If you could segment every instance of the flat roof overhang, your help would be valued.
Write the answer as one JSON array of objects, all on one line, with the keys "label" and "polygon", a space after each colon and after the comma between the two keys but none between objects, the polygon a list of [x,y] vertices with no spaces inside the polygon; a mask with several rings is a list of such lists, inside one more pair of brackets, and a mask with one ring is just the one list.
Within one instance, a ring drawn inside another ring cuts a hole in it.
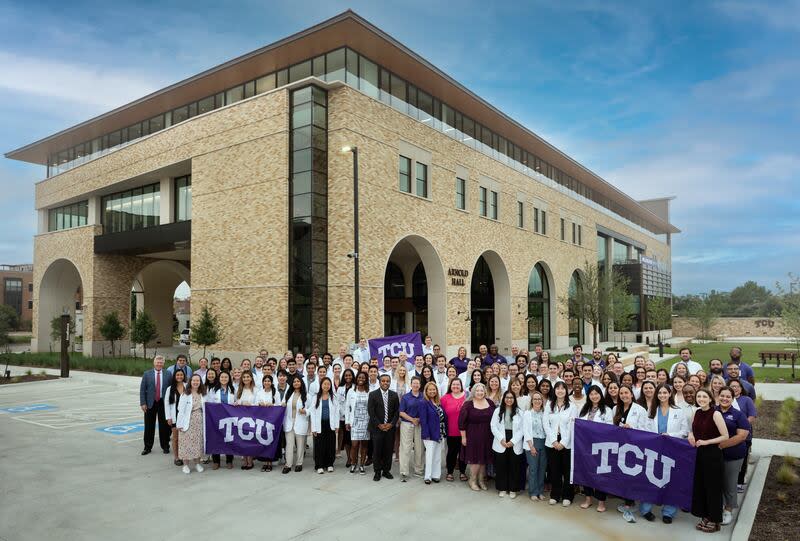
[{"label": "flat roof overhang", "polygon": [[661,233],[680,233],[678,229],[534,133],[506,115],[390,36],[353,12],[349,10],[317,25],[188,78],[121,107],[6,154],[7,158],[46,165],[49,155],[226,89],[252,79],[344,46],[350,47],[458,110],[490,128],[500,135],[542,158],[653,225]]},{"label": "flat roof overhang", "polygon": [[174,252],[184,252],[190,248],[191,236],[191,220],[189,220],[129,231],[117,232],[98,235],[94,237],[94,254],[132,255],[141,256]]}]

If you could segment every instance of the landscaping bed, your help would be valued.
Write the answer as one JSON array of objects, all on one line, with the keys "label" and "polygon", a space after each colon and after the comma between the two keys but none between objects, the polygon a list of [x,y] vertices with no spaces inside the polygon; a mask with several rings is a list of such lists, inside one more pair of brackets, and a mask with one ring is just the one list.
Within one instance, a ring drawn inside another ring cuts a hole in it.
[{"label": "landscaping bed", "polygon": [[[70,369],[132,376],[140,376],[153,366],[152,358],[114,357],[85,357],[80,353],[69,353]],[[60,353],[21,353],[17,354],[0,354],[0,365],[10,364],[17,366],[52,368],[60,369]],[[166,359],[166,366],[173,364],[174,359]]]},{"label": "landscaping bed", "polygon": [[783,401],[764,400],[758,405],[757,418],[755,425],[754,437],[757,438],[795,442],[800,442],[800,416],[797,415],[797,408],[782,415],[789,417],[791,423],[784,427],[782,433],[780,428],[781,420],[781,410],[791,406],[785,406]]},{"label": "landscaping bed", "polygon": [[53,379],[57,379],[59,377],[54,375],[40,374],[28,374],[22,375],[14,376],[10,378],[0,378],[0,385],[9,385],[17,383],[24,383],[37,381],[41,381]]},{"label": "landscaping bed", "polygon": [[796,507],[797,503],[800,499],[800,479],[798,475],[798,463],[797,459],[774,456],[771,461],[766,480],[750,535],[749,541],[796,541],[798,537],[798,529]]}]

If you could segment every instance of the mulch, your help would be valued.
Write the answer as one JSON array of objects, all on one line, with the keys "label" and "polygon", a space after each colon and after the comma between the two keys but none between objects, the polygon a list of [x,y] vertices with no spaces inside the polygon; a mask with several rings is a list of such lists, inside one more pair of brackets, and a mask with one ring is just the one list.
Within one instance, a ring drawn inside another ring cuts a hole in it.
[{"label": "mulch", "polygon": [[780,410],[782,405],[782,401],[777,401],[763,400],[761,407],[757,412],[757,419],[755,422],[754,438],[758,438],[776,440],[796,442],[800,442],[800,415],[795,415],[793,425],[788,436],[780,436],[775,425]]},{"label": "mulch", "polygon": [[[780,484],[777,480],[776,475],[783,462],[783,457],[776,456],[771,459],[767,477],[749,539],[751,541],[795,541],[799,538],[797,520],[796,505],[800,498],[800,481],[792,485]],[[796,465],[795,471],[800,470]]]},{"label": "mulch", "polygon": [[32,375],[25,375],[13,376],[9,379],[0,376],[0,385],[6,385],[18,383],[22,383],[55,379],[59,377],[54,375],[48,375],[34,374]]}]

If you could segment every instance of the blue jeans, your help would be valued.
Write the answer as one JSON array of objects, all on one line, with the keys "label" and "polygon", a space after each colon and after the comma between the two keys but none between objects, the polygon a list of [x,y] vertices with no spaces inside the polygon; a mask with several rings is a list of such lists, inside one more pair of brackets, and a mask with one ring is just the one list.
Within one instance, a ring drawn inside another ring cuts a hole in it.
[{"label": "blue jeans", "polygon": [[[669,505],[663,505],[662,512],[662,517],[667,517],[674,518],[678,511],[677,507]],[[639,511],[642,516],[652,511],[653,504],[644,502],[641,502],[639,506]]]},{"label": "blue jeans", "polygon": [[535,457],[527,448],[525,452],[528,468],[527,480],[529,496],[538,496],[543,494],[544,486],[544,478],[547,467],[547,456],[545,450],[545,438],[535,438],[532,440],[537,453]]}]

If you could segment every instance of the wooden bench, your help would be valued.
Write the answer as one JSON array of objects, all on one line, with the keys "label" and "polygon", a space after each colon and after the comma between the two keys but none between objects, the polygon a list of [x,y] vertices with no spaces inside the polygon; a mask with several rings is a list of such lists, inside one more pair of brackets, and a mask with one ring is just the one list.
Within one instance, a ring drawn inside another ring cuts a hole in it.
[{"label": "wooden bench", "polygon": [[763,368],[766,364],[767,360],[771,360],[776,359],[777,367],[781,367],[780,366],[781,361],[791,361],[793,366],[795,362],[797,356],[797,352],[791,351],[762,351],[758,353],[762,363]]}]

